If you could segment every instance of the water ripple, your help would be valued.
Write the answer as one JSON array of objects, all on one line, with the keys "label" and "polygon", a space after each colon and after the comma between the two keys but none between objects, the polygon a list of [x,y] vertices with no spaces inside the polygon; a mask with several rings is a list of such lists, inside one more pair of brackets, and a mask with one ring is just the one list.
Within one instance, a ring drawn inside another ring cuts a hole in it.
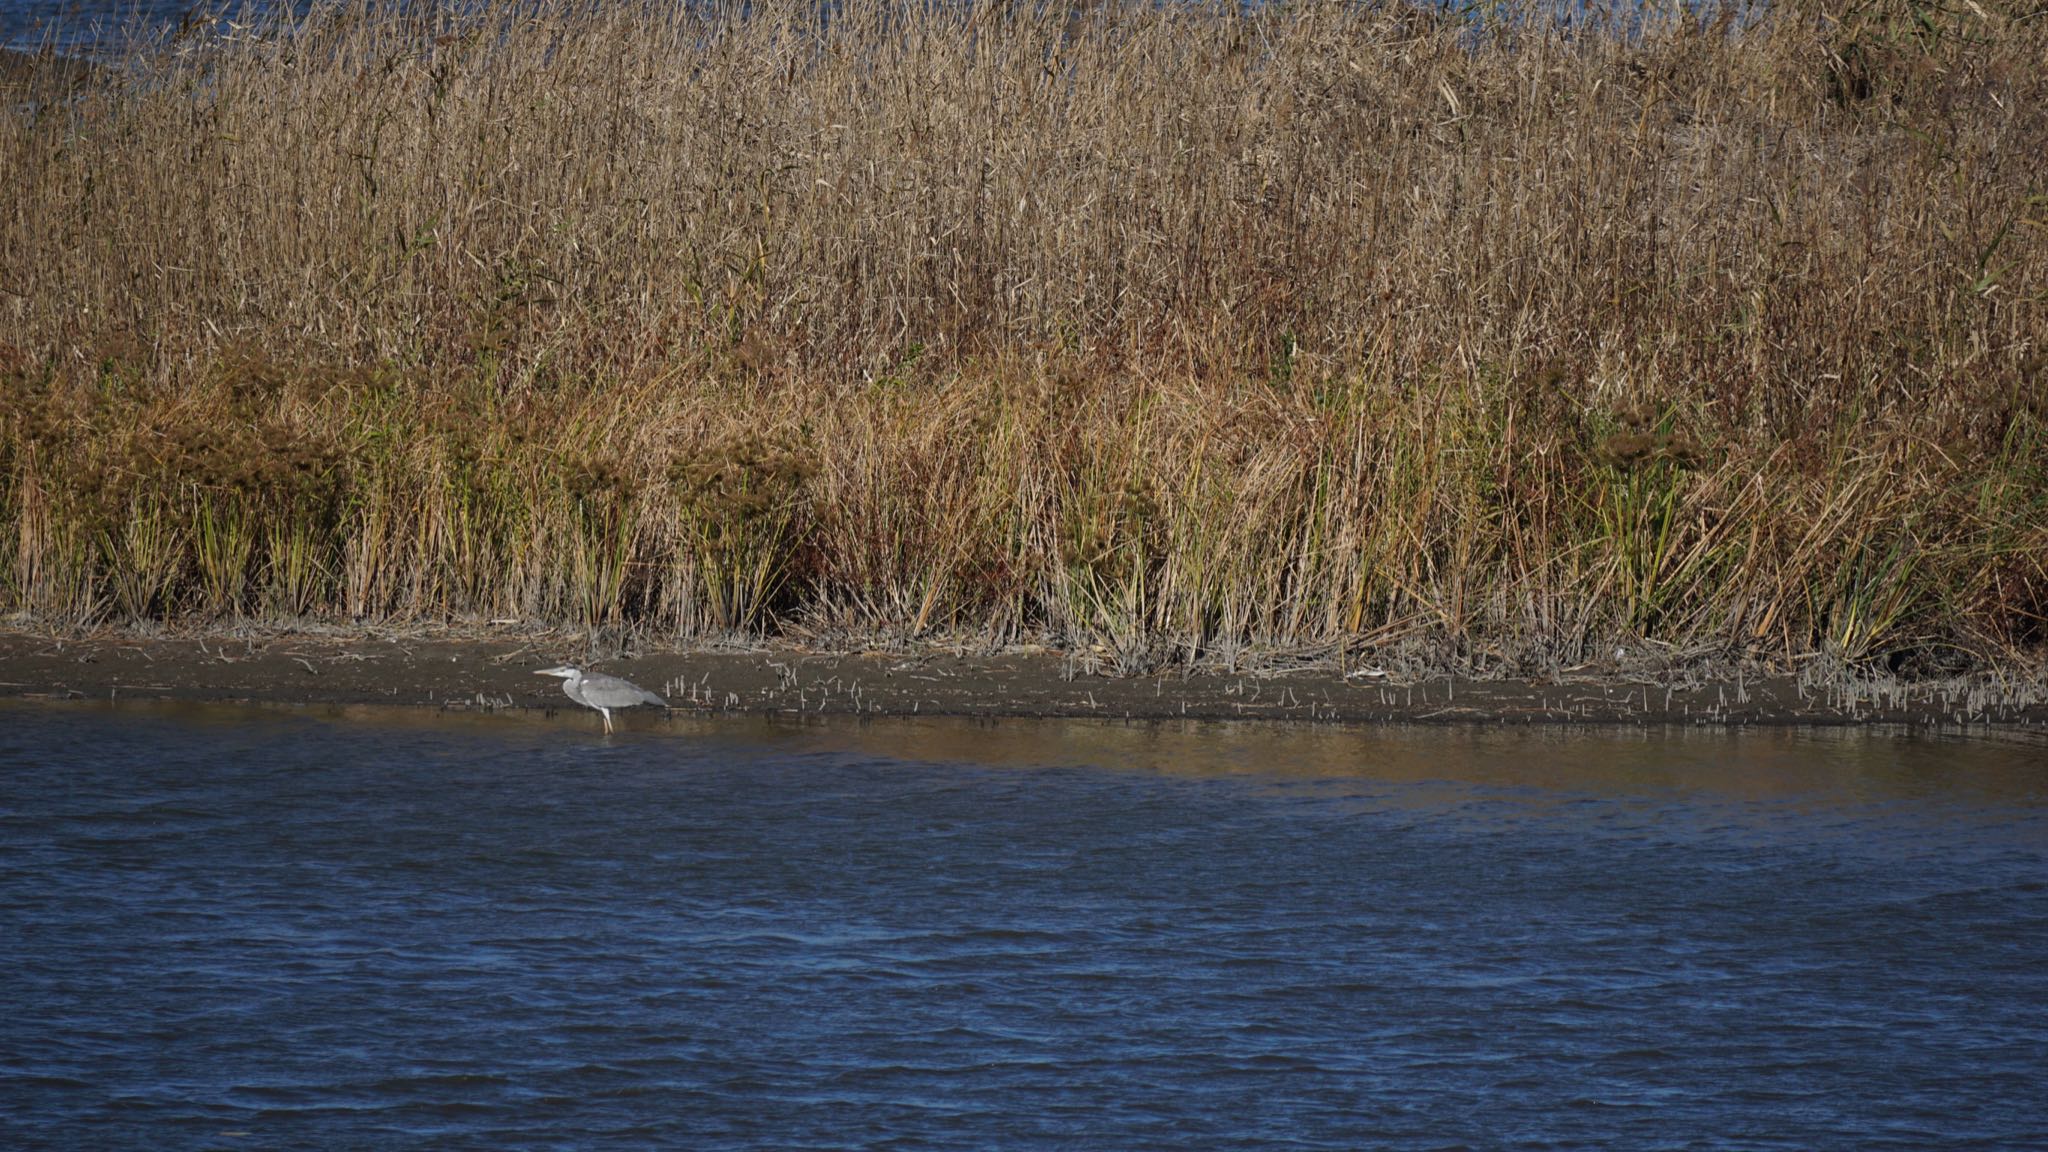
[{"label": "water ripple", "polygon": [[[2037,782],[1990,783],[1967,744],[1929,747],[1956,787],[1896,770],[1900,747],[1873,744],[1874,779],[1911,778],[1909,801],[1852,776],[1831,746],[1825,787],[1797,776],[1797,743],[1768,745],[1769,780],[1736,742],[1710,742],[1744,792],[1633,787],[1461,782],[1460,744],[1429,780],[1238,771],[1226,776],[920,762],[771,735],[592,744],[475,729],[383,729],[252,714],[222,725],[133,712],[13,711],[0,767],[1,1144],[11,1148],[360,1147],[548,1148],[1585,1147],[1858,1148],[2042,1144],[2045,1124],[2031,1100],[2048,1046],[2048,832]],[[1585,760],[1620,752],[1591,739],[1532,751]]]}]

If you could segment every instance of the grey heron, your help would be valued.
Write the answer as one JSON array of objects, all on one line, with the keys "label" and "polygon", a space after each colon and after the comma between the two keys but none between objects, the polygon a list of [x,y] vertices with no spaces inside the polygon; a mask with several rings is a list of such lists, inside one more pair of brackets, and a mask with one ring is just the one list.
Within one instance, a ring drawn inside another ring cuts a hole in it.
[{"label": "grey heron", "polygon": [[643,703],[667,708],[665,699],[623,679],[599,673],[587,673],[575,667],[563,665],[541,670],[535,674],[561,677],[563,691],[571,700],[601,712],[605,733],[612,733],[611,709],[632,707]]}]

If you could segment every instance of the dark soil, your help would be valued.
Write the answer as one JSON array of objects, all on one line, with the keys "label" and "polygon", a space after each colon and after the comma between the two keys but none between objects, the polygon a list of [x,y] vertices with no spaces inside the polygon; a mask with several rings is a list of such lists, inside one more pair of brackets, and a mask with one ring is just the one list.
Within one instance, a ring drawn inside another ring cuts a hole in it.
[{"label": "dark soil", "polygon": [[[786,647],[748,651],[649,651],[589,664],[662,693],[676,711],[701,713],[1240,719],[1310,722],[1561,723],[1732,725],[1783,724],[2048,725],[2048,710],[2038,691],[2019,692],[1969,680],[1805,683],[1793,676],[1661,676],[1594,670],[1542,680],[1417,678],[1353,671],[1169,672],[1130,678],[1103,674],[1071,656],[1032,649],[983,656],[936,651],[827,654]],[[344,637],[290,633],[257,638],[0,635],[0,696],[76,699],[238,701],[290,705],[374,703],[457,710],[574,709],[555,680],[533,675],[541,667],[583,662],[589,651],[581,637]]]}]

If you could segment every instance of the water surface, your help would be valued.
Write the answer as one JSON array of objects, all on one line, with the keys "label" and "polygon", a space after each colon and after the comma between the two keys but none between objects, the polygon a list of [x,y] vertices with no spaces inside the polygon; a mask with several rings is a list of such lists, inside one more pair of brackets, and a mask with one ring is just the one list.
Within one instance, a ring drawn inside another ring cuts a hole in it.
[{"label": "water surface", "polygon": [[70,52],[83,52],[95,45],[112,46],[130,29],[158,30],[175,26],[183,14],[195,6],[170,0],[137,0],[125,4],[115,0],[0,0],[0,48],[35,49],[48,44]]},{"label": "water surface", "polygon": [[2048,1143],[2038,1086],[2048,1069],[2048,824],[2042,743],[1837,735],[1420,731],[939,722],[800,727],[642,717],[610,740],[585,719],[0,704],[0,1146],[11,1148],[888,1148],[2015,1147]]}]

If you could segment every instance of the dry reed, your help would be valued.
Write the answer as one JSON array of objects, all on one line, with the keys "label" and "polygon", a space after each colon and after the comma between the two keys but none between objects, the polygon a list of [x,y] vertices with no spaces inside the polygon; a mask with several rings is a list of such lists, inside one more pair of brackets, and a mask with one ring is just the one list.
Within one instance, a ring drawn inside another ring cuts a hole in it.
[{"label": "dry reed", "polygon": [[18,88],[0,127],[0,609],[39,620],[531,620],[697,636],[782,630],[832,638],[1032,638],[1108,652],[1126,668],[1267,649],[1409,651],[1470,671],[1578,665],[1623,638],[1723,656],[1828,657],[1924,672],[2039,658],[2048,641],[2048,189],[2048,20],[2022,3],[1790,3],[1702,18],[1678,10],[1567,24],[1509,4],[1438,18],[1401,6],[908,5],[758,0],[746,6],[522,3],[469,12],[323,7],[295,25],[200,25],[81,81]]}]

